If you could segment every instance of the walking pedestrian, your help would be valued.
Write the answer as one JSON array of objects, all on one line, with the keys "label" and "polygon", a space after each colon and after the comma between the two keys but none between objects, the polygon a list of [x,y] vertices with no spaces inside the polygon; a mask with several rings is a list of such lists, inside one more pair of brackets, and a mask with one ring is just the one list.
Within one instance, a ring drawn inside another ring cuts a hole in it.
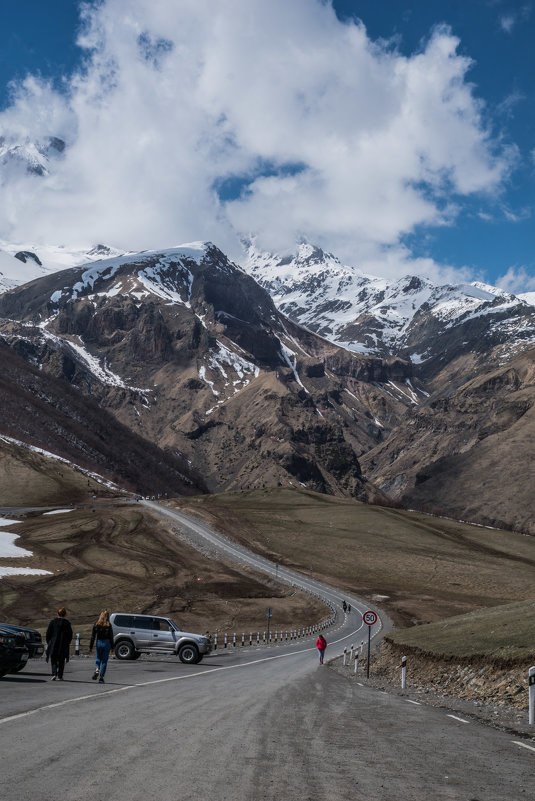
[{"label": "walking pedestrian", "polygon": [[319,664],[322,665],[324,661],[324,655],[327,645],[326,640],[322,634],[320,634],[317,640],[316,644],[319,654]]},{"label": "walking pedestrian", "polygon": [[73,635],[71,623],[66,617],[66,609],[62,606],[57,613],[57,617],[51,620],[47,628],[46,637],[46,660],[51,662],[52,680],[63,680],[65,662],[69,662],[69,648]]},{"label": "walking pedestrian", "polygon": [[93,627],[90,643],[89,650],[91,652],[96,639],[96,658],[95,669],[91,679],[95,680],[98,678],[99,683],[104,683],[104,678],[111,649],[113,645],[113,630],[110,622],[108,610],[103,610]]}]

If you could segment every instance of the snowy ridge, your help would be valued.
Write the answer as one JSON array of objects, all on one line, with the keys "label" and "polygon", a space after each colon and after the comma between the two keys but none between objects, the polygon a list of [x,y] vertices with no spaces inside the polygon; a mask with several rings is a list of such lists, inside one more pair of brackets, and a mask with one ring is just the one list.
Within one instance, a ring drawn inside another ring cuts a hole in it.
[{"label": "snowy ridge", "polygon": [[380,356],[403,353],[410,356],[415,363],[420,363],[427,358],[426,348],[415,348],[414,355],[406,353],[414,333],[423,320],[434,321],[435,328],[445,330],[484,315],[513,316],[517,310],[522,320],[523,338],[535,343],[535,319],[526,324],[526,313],[530,313],[528,305],[535,302],[535,292],[517,297],[495,287],[479,282],[456,285],[437,285],[425,278],[412,276],[391,280],[368,275],[355,268],[341,264],[336,257],[308,244],[302,244],[296,254],[285,257],[258,251],[254,244],[249,244],[244,269],[269,291],[278,309],[296,322],[341,346],[360,353]]}]

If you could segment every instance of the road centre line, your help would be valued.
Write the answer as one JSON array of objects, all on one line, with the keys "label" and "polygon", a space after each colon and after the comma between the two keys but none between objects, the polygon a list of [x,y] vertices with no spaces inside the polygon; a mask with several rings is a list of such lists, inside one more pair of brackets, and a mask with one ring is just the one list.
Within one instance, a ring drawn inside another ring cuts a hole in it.
[{"label": "road centre line", "polygon": [[[99,698],[137,688],[194,678],[211,674],[217,672],[247,667],[265,662],[301,654],[315,650],[315,645],[313,647],[287,653],[280,654],[235,665],[230,665],[207,669],[197,673],[192,673],[180,676],[173,676],[163,679],[158,679],[145,682],[140,682],[123,687],[64,700],[50,704],[0,719],[0,724],[7,723],[19,719],[30,716],[38,712],[65,706],[69,704]],[[345,637],[330,644],[333,645],[343,641]],[[351,632],[348,636],[352,636],[356,632]]]},{"label": "road centre line", "polygon": [[528,745],[528,744],[521,741],[511,741],[515,744],[526,749],[530,750],[535,752],[535,747]]},{"label": "road centre line", "polygon": [[470,722],[466,720],[456,716],[452,714],[448,714],[447,716],[456,720],[463,723],[468,723]]}]

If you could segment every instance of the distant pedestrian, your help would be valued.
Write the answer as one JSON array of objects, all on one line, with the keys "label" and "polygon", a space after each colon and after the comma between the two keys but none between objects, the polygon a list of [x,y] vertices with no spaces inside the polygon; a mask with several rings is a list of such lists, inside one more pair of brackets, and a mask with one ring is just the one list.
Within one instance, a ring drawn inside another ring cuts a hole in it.
[{"label": "distant pedestrian", "polygon": [[57,617],[50,621],[46,634],[46,662],[50,661],[52,676],[52,680],[63,680],[65,662],[69,662],[69,649],[73,635],[71,623],[66,617],[66,609],[62,607],[58,610]]},{"label": "distant pedestrian", "polygon": [[99,683],[104,683],[104,678],[111,649],[113,645],[113,630],[110,622],[108,610],[103,610],[93,627],[89,649],[90,653],[96,640],[96,658],[95,669],[91,679],[96,680],[98,677]]},{"label": "distant pedestrian", "polygon": [[347,608],[347,605],[345,600],[343,600],[342,607],[343,607],[343,611],[346,612]]},{"label": "distant pedestrian", "polygon": [[348,604],[347,609],[348,613],[352,612],[351,611],[351,606],[352,605]]},{"label": "distant pedestrian", "polygon": [[320,634],[317,640],[316,644],[319,654],[319,662],[321,666],[324,661],[324,654],[327,646],[327,642],[323,635]]}]

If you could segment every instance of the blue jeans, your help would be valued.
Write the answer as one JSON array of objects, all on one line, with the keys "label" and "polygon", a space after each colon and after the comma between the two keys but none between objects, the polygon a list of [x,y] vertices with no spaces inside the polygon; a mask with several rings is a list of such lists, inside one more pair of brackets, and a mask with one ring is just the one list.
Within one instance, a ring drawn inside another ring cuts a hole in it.
[{"label": "blue jeans", "polygon": [[111,643],[109,640],[103,641],[97,639],[96,646],[96,660],[95,669],[98,669],[100,677],[103,678],[105,674],[108,661],[111,649]]}]

